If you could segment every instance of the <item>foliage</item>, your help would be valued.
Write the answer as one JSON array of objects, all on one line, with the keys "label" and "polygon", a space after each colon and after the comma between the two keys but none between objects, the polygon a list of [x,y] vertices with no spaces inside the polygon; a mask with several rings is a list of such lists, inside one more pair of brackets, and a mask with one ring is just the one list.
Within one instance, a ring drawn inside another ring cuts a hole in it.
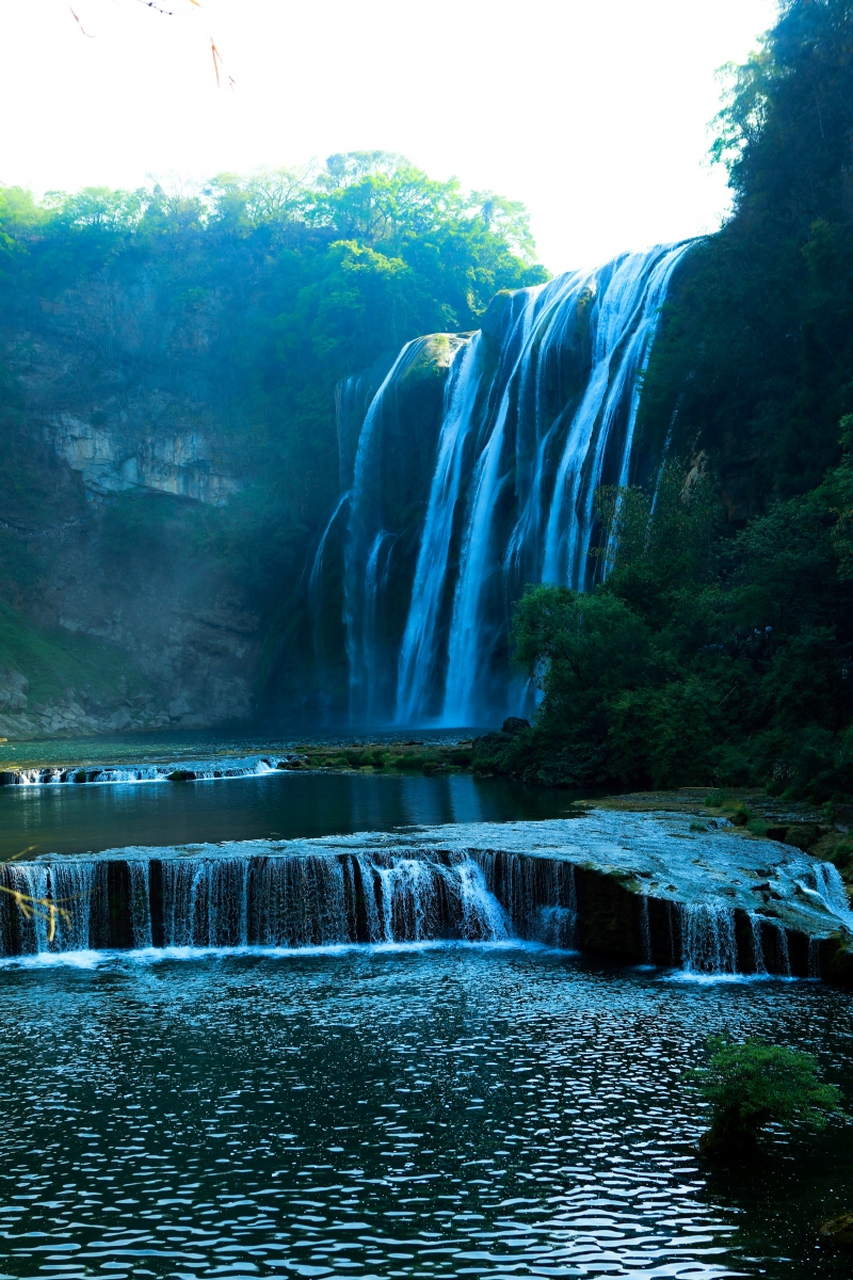
[{"label": "foliage", "polygon": [[0,294],[12,316],[41,298],[50,304],[91,277],[136,285],[141,272],[153,270],[177,320],[227,300],[233,305],[222,361],[230,372],[233,396],[253,426],[249,443],[264,475],[283,467],[302,517],[314,522],[333,496],[336,465],[334,385],[423,333],[473,328],[496,291],[544,281],[548,273],[535,264],[527,216],[522,206],[489,193],[464,194],[456,180],[436,182],[401,157],[376,151],[332,156],[322,168],[260,172],[246,179],[222,173],[201,189],[117,191],[95,186],[73,194],[50,193],[40,205],[19,188],[0,189]]},{"label": "foliage", "polygon": [[712,1054],[708,1067],[694,1074],[698,1089],[712,1107],[712,1124],[699,1143],[705,1154],[734,1153],[754,1145],[759,1132],[769,1124],[801,1121],[819,1129],[825,1127],[830,1117],[843,1113],[838,1086],[821,1083],[817,1059],[811,1054],[754,1040],[739,1044],[713,1037],[708,1041]]},{"label": "foliage", "polygon": [[729,69],[730,89],[719,117],[712,155],[728,164],[735,202],[734,214],[722,231],[697,247],[676,279],[649,366],[638,427],[650,457],[671,431],[677,449],[704,448],[719,468],[729,515],[738,524],[773,500],[809,491],[838,460],[838,420],[853,408],[853,198],[849,162],[849,139],[853,125],[853,4],[848,0],[785,0],[779,21],[743,67]]},{"label": "foliage", "polygon": [[[496,291],[543,281],[547,274],[536,263],[524,208],[490,193],[465,194],[455,180],[437,183],[400,156],[361,152],[331,157],[324,166],[216,176],[202,188],[119,191],[94,186],[72,194],[53,192],[39,202],[18,188],[0,189],[0,306],[5,350],[0,359],[0,532],[0,598],[21,611],[37,609],[41,562],[68,524],[85,525],[140,569],[146,559],[191,574],[193,563],[213,564],[228,572],[263,623],[273,666],[279,638],[296,619],[289,606],[310,541],[337,495],[339,474],[334,391],[340,379],[387,362],[406,341],[427,332],[473,328]],[[224,470],[241,475],[245,489],[219,508],[131,493],[88,505],[80,485],[34,431],[20,373],[40,347],[63,341],[64,316],[73,316],[85,336],[80,370],[58,369],[50,391],[55,401],[37,406],[38,414],[55,410],[96,426],[161,388],[211,387],[210,420],[216,427]],[[94,388],[106,389],[107,405],[93,404]]]},{"label": "foliage", "polygon": [[727,70],[730,87],[718,120],[714,156],[729,165],[735,212],[721,232],[692,250],[676,278],[644,380],[639,411],[638,484],[600,494],[599,586],[587,602],[556,586],[532,587],[517,608],[515,632],[517,663],[543,694],[535,725],[510,743],[477,748],[481,767],[580,786],[765,785],[778,794],[822,800],[853,796],[853,381],[853,198],[848,145],[853,127],[853,4],[848,0],[785,0],[779,21],[744,66]]},{"label": "foliage", "polygon": [[[534,727],[496,752],[485,742],[478,747],[480,768],[517,774],[528,780],[578,786],[764,785],[778,793],[824,800],[853,793],[850,721],[853,704],[853,606],[838,556],[836,497],[840,483],[834,470],[817,491],[772,506],[734,537],[720,537],[720,504],[710,477],[673,461],[664,468],[654,500],[638,488],[609,492],[603,504],[607,578],[588,596],[549,584],[529,588],[516,608],[513,636],[517,666],[541,689],[542,699]],[[839,471],[846,476],[848,443]]]}]

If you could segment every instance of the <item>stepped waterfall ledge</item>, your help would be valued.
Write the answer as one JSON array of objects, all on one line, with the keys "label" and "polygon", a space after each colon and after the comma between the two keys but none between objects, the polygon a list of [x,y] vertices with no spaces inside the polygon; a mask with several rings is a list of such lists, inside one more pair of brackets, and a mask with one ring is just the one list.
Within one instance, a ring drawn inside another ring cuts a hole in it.
[{"label": "stepped waterfall ledge", "polygon": [[[331,601],[339,600],[347,671],[347,710],[352,723],[474,724],[522,710],[528,694],[509,674],[508,633],[511,606],[528,583],[552,582],[588,589],[602,572],[591,554],[599,532],[594,495],[602,484],[626,485],[631,477],[639,388],[672,274],[691,246],[689,242],[621,256],[599,269],[565,274],[547,284],[497,296],[476,334],[431,336],[409,343],[391,365],[350,380],[338,390],[338,424],[344,492],[320,541],[308,576],[317,655],[334,648]],[[329,544],[338,538],[341,548],[331,557]]]},{"label": "stepped waterfall ledge", "polygon": [[[579,818],[528,823],[466,824],[283,842],[249,841],[188,847],[119,849],[94,856],[52,856],[4,865],[0,882],[0,954],[8,958],[117,949],[143,951],[153,948],[303,948],[450,942],[514,945],[529,943],[599,954],[623,962],[664,966],[696,979],[739,975],[820,977],[853,986],[853,920],[836,869],[786,845],[752,842],[726,830],[690,837],[686,818],[666,815],[591,812]],[[17,910],[15,894],[42,905],[27,916]],[[52,922],[48,903],[62,911]],[[693,839],[687,858],[681,844]]]}]

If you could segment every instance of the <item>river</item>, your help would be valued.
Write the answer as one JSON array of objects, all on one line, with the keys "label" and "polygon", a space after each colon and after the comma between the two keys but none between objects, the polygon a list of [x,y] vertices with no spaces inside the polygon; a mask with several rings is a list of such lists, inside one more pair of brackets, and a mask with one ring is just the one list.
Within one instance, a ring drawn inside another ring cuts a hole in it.
[{"label": "river", "polygon": [[[754,1035],[817,1052],[827,1078],[846,1085],[853,1034],[850,994],[815,982],[764,978],[695,979],[673,970],[611,966],[563,950],[508,939],[498,943],[365,944],[297,949],[247,947],[46,953],[0,962],[2,1125],[0,1132],[0,1280],[104,1276],[239,1280],[276,1276],[397,1276],[690,1278],[762,1276],[785,1280],[849,1276],[849,1261],[817,1246],[817,1221],[853,1206],[853,1157],[847,1128],[771,1134],[755,1166],[718,1169],[699,1159],[695,1143],[707,1120],[687,1073],[705,1060],[708,1034]],[[168,840],[318,834],[412,823],[552,816],[568,803],[559,794],[513,793],[472,778],[275,774],[206,782],[2,788],[4,840],[15,834],[15,815],[30,815],[25,838],[55,852],[113,847],[133,827],[135,845]]]}]

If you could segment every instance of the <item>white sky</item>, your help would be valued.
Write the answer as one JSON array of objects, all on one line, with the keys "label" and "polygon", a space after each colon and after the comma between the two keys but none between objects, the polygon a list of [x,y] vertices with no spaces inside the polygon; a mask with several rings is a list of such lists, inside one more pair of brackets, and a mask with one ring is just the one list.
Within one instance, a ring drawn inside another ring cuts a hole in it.
[{"label": "white sky", "polygon": [[[618,251],[714,230],[728,205],[724,173],[707,165],[708,123],[719,106],[718,65],[743,59],[775,18],[775,0],[384,0],[201,0],[159,0],[177,16],[164,16],[135,0],[5,0],[3,7],[4,64],[0,87],[0,183],[25,185],[38,192],[90,185],[141,186],[149,176],[196,181],[220,172],[296,164],[352,148],[400,151],[437,179],[456,175],[466,188],[491,189],[528,205],[541,259],[554,271],[607,259]],[[237,89],[216,88],[209,41],[213,35]]]}]

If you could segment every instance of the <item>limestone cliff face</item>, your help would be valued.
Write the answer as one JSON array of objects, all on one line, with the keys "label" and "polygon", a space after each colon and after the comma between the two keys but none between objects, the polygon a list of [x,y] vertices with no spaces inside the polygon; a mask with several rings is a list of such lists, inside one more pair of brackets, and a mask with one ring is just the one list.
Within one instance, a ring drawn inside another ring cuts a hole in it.
[{"label": "limestone cliff face", "polygon": [[[259,612],[239,562],[216,542],[220,529],[238,520],[233,506],[248,484],[240,443],[243,428],[240,377],[228,356],[235,316],[249,305],[229,291],[179,289],[151,262],[81,280],[56,298],[20,297],[18,306],[0,315],[0,350],[13,405],[4,480],[0,480],[0,528],[5,576],[0,597],[13,607],[15,633],[5,646],[0,627],[0,736],[17,736],[219,724],[249,717],[262,640]],[[42,643],[68,659],[45,657],[40,676],[37,656]],[[56,678],[44,675],[51,662],[63,670]]]},{"label": "limestone cliff face", "polygon": [[111,426],[78,418],[67,412],[49,416],[45,433],[51,446],[73,471],[79,473],[88,492],[94,495],[148,490],[220,505],[239,489],[239,481],[233,476],[212,469],[210,440],[204,432],[174,430],[151,438],[137,431],[125,429],[124,422]]},{"label": "limestone cliff face", "polygon": [[18,385],[31,436],[40,433],[94,495],[139,489],[160,491],[208,502],[224,502],[239,485],[228,448],[238,422],[233,408],[239,380],[228,354],[235,311],[246,311],[232,292],[179,288],[150,262],[113,276],[107,271],[78,282],[55,299],[26,299],[27,306],[0,317],[6,365]]}]

